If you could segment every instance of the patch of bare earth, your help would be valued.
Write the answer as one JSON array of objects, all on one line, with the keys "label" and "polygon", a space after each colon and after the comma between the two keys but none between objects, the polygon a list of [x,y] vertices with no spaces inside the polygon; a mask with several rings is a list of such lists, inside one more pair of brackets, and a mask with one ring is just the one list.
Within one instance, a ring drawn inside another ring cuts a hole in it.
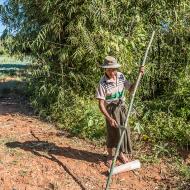
[{"label": "patch of bare earth", "polygon": [[[0,190],[94,190],[102,190],[105,185],[107,177],[107,168],[104,163],[106,153],[104,147],[98,147],[83,140],[73,137],[69,137],[67,133],[56,129],[54,125],[40,121],[37,117],[32,116],[32,112],[28,108],[18,96],[11,95],[0,98]],[[163,184],[169,169],[167,165],[161,163],[156,165],[143,165],[140,170],[126,172],[112,177],[113,178],[110,189],[119,190],[150,190],[159,189],[159,185],[162,180]]]}]

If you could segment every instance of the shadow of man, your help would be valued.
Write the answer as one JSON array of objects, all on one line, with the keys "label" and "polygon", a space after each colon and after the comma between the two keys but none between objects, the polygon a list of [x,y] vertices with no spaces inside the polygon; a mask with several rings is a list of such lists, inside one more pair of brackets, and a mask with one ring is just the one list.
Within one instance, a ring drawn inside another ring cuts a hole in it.
[{"label": "shadow of man", "polygon": [[74,173],[73,171],[72,171],[65,165],[59,160],[55,157],[56,155],[59,156],[63,156],[65,157],[74,159],[88,161],[86,162],[98,163],[101,161],[105,160],[105,156],[97,153],[90,152],[83,150],[79,150],[69,147],[60,147],[56,145],[54,144],[56,143],[51,143],[47,141],[43,141],[37,140],[39,141],[30,141],[20,142],[16,141],[12,142],[9,142],[5,144],[8,148],[18,148],[22,149],[26,151],[29,151],[35,155],[41,157],[43,157],[52,161],[55,162],[66,171],[81,188],[83,190],[85,190],[85,188],[82,184],[80,180],[78,178]]},{"label": "shadow of man", "polygon": [[33,141],[17,142],[19,141],[10,142],[6,143],[6,146],[10,148],[17,148],[24,149],[22,150],[33,152],[31,153],[38,152],[46,153],[49,155],[56,155],[79,160],[83,160],[89,162],[98,163],[99,161],[103,161],[105,158],[105,156],[101,154],[90,152],[84,150],[80,150],[69,147],[60,147],[56,145],[54,144],[56,143],[51,143],[47,141],[43,141],[37,140],[39,141]]}]

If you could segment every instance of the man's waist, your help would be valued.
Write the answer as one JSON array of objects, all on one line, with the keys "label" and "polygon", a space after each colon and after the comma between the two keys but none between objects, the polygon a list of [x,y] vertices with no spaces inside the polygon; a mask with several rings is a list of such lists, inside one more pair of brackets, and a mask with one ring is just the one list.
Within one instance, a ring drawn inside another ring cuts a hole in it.
[{"label": "man's waist", "polygon": [[107,106],[112,104],[116,105],[120,105],[121,103],[121,105],[126,103],[125,102],[123,99],[116,99],[118,100],[114,100],[107,103]]}]

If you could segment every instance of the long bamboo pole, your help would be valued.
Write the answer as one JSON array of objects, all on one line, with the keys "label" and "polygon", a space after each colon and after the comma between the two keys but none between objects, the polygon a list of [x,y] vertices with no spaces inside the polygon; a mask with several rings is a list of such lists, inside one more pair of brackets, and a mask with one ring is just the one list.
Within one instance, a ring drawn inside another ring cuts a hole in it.
[{"label": "long bamboo pole", "polygon": [[[125,131],[125,130],[123,130],[119,141],[117,146],[115,155],[112,161],[112,162],[109,174],[107,181],[105,190],[109,190],[109,186],[111,182],[111,178],[113,171],[113,169],[115,165],[116,160],[118,156],[120,147],[123,140],[124,135]],[[130,104],[129,106],[127,115],[125,123],[125,129],[129,126],[128,125],[129,118],[132,108],[135,95],[137,89],[141,78],[142,77],[142,73],[140,71],[136,82],[135,85],[134,89],[131,96]],[[147,47],[141,67],[144,66],[147,58],[148,53],[154,37],[155,33],[155,31],[153,31],[151,37],[151,38]]]}]

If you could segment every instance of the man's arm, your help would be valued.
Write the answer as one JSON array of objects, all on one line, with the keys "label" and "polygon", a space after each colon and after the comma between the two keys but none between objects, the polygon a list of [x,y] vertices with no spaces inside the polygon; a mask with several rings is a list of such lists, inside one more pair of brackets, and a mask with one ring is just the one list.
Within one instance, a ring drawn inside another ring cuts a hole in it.
[{"label": "man's arm", "polygon": [[99,106],[100,110],[109,122],[112,127],[117,127],[118,124],[117,123],[109,114],[106,109],[105,104],[105,100],[101,99],[99,99]]}]

